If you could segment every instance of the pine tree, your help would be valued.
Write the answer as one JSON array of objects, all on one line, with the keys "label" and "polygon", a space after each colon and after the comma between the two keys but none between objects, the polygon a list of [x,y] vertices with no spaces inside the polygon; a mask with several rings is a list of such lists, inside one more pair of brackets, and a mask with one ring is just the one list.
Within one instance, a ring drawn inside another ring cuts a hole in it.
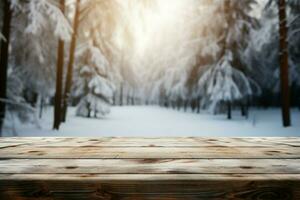
[{"label": "pine tree", "polygon": [[108,113],[115,87],[111,82],[114,76],[115,81],[119,80],[118,69],[116,69],[116,61],[118,56],[117,51],[114,47],[112,40],[114,33],[114,29],[116,25],[114,19],[117,15],[113,10],[116,9],[117,5],[116,1],[99,1],[90,0],[86,1],[82,1],[80,12],[80,21],[77,36],[78,46],[75,53],[76,56],[74,68],[74,89],[72,92],[73,99],[77,99],[80,101],[77,107],[77,115],[87,117],[92,117],[92,112],[95,117],[103,116]]},{"label": "pine tree", "polygon": [[78,63],[78,79],[77,77],[75,96],[80,97],[80,101],[77,107],[77,115],[84,117],[95,117],[95,118],[106,115],[110,112],[110,104],[111,104],[115,88],[109,79],[108,68],[109,66],[107,61],[103,54],[99,48],[95,46],[95,43],[90,42],[85,46],[84,46],[79,55],[79,56],[83,62]]},{"label": "pine tree", "polygon": [[1,47],[0,54],[1,52],[0,59],[0,137],[2,134],[2,130],[5,118],[6,106],[5,102],[2,101],[7,99],[7,79],[8,67],[9,51],[10,37],[10,33],[12,13],[9,0],[4,0],[3,12],[4,14],[3,19],[2,32],[5,39],[1,41]]},{"label": "pine tree", "polygon": [[247,34],[252,27],[254,22],[249,13],[251,10],[251,5],[255,2],[252,0],[239,1],[237,0],[216,1],[216,5],[220,8],[216,10],[216,14],[220,18],[224,20],[224,25],[221,29],[220,51],[215,64],[213,63],[207,66],[207,70],[203,74],[200,79],[198,84],[203,92],[203,96],[207,98],[203,99],[210,104],[211,109],[215,111],[218,105],[222,104],[222,103],[227,105],[227,115],[230,120],[231,118],[231,105],[233,102],[240,101],[253,95],[253,90],[249,79],[244,72],[248,66],[242,60],[244,51],[246,47],[248,35]]},{"label": "pine tree", "polygon": [[266,7],[263,11],[262,15],[259,19],[259,28],[251,30],[249,40],[250,42],[247,48],[246,53],[245,59],[248,65],[252,66],[250,70],[247,70],[247,74],[258,84],[261,90],[262,95],[259,99],[264,102],[264,106],[270,106],[271,103],[269,102],[268,98],[273,98],[269,95],[265,95],[271,93],[277,93],[277,83],[278,83],[276,75],[275,75],[278,64],[278,57],[277,53],[278,49],[278,31],[276,28],[278,23],[277,20],[277,13],[273,7]]},{"label": "pine tree", "polygon": [[[12,25],[14,29],[11,36],[11,54],[13,55],[10,60],[11,64],[10,65],[11,70],[17,72],[22,84],[24,94],[37,97],[31,100],[35,107],[41,106],[40,104],[42,99],[53,97],[55,73],[55,61],[56,55],[54,49],[56,49],[57,45],[55,41],[56,39],[53,33],[53,30],[55,26],[51,20],[46,20],[43,28],[38,29],[36,32],[32,32],[29,28],[33,22],[32,19],[28,13],[35,12],[29,8],[28,4],[22,3],[23,4],[18,4],[19,8],[14,8],[17,15],[13,18]],[[43,10],[39,13],[47,15]],[[30,51],[24,51],[24,49],[30,49]]]},{"label": "pine tree", "polygon": [[[7,92],[5,101],[6,103],[6,109],[9,113],[8,117],[14,118],[15,116],[22,122],[33,122],[37,125],[36,113],[38,111],[31,106],[38,106],[37,99],[42,99],[51,95],[53,89],[52,85],[53,77],[53,61],[55,56],[53,56],[53,49],[56,45],[53,46],[54,36],[65,38],[69,35],[70,29],[66,20],[62,15],[60,11],[52,1],[44,0],[18,1],[10,1],[14,14],[15,13],[11,21],[11,27],[15,27],[11,30],[9,39],[10,51],[9,66],[7,76]],[[24,49],[30,49],[30,51],[24,51]],[[1,7],[4,2],[1,1]]]}]

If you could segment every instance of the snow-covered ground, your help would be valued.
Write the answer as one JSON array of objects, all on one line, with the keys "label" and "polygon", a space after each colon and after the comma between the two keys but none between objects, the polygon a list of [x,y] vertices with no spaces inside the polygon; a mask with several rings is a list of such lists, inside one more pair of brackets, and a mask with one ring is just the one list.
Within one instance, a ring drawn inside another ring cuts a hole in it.
[{"label": "snow-covered ground", "polygon": [[[63,124],[60,131],[52,131],[52,108],[48,107],[44,114],[44,118],[40,121],[41,129],[33,125],[28,125],[15,124],[17,136],[71,136],[94,137],[111,136],[146,137],[169,136],[300,136],[300,111],[296,109],[293,112],[293,127],[289,128],[283,128],[281,124],[281,115],[279,109],[255,110],[250,110],[250,117],[246,119],[240,116],[239,112],[234,113],[233,120],[227,120],[225,115],[218,115],[214,116],[204,112],[197,114],[152,106],[148,107],[144,106],[137,106],[133,107],[113,107],[111,113],[106,117],[102,119],[88,119],[75,116],[75,109],[71,108],[69,114],[67,123]],[[10,126],[6,126],[5,136],[12,136],[11,130]]]}]

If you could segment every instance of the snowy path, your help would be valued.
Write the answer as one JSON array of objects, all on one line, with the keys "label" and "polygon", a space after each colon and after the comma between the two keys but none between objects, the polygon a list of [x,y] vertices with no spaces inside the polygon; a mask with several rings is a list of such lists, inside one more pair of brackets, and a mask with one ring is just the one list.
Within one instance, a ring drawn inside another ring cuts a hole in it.
[{"label": "snowy path", "polygon": [[59,132],[51,130],[52,124],[52,108],[48,108],[41,123],[43,128],[40,130],[31,125],[17,125],[18,136],[85,136],[90,137],[113,136],[128,136],[145,137],[168,136],[300,136],[300,114],[299,110],[293,110],[293,127],[285,129],[281,127],[280,110],[252,110],[248,120],[240,117],[239,112],[235,113],[234,119],[230,121],[223,115],[214,116],[209,114],[201,113],[203,114],[186,113],[179,111],[157,107],[150,107],[139,106],[135,107],[113,107],[110,115],[103,119],[89,119],[76,117],[74,108],[70,110],[68,122],[62,126]]}]

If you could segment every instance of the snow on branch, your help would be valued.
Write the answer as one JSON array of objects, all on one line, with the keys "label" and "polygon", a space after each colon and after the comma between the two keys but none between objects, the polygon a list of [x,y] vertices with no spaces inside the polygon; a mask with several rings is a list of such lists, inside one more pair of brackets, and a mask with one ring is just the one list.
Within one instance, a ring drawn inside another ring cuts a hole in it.
[{"label": "snow on branch", "polygon": [[201,88],[201,93],[207,93],[203,95],[208,97],[207,101],[211,102],[212,107],[211,108],[213,111],[220,101],[222,102],[239,100],[250,95],[253,95],[253,91],[251,87],[251,83],[244,73],[233,67],[231,63],[233,58],[231,52],[227,52],[218,63],[214,66],[209,68],[201,77],[198,82],[199,88]]},{"label": "snow on branch", "polygon": [[104,55],[99,48],[98,48],[94,46],[90,46],[91,58],[92,61],[99,69],[100,70],[104,73],[105,73],[107,65],[108,66],[109,65],[107,60]]},{"label": "snow on branch", "polygon": [[8,104],[20,107],[21,108],[27,110],[31,112],[34,112],[35,114],[36,111],[37,110],[27,104],[18,102],[12,100],[0,98],[0,102],[7,104]]},{"label": "snow on branch", "polygon": [[29,16],[30,24],[26,27],[26,32],[35,34],[39,32],[49,23],[46,22],[50,21],[50,23],[54,25],[54,34],[61,39],[67,41],[69,41],[71,37],[72,31],[72,29],[68,21],[64,15],[59,8],[48,0],[31,0],[28,4]]}]

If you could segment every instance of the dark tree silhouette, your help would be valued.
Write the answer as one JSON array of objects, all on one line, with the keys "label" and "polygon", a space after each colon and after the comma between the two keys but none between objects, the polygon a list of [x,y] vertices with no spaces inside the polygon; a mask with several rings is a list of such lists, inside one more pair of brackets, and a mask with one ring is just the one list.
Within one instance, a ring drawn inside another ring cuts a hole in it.
[{"label": "dark tree silhouette", "polygon": [[76,3],[76,8],[73,25],[73,33],[70,47],[69,60],[67,71],[65,87],[64,95],[63,100],[62,120],[62,122],[65,122],[66,120],[67,110],[69,101],[70,93],[72,87],[72,83],[73,75],[75,53],[77,37],[79,23],[80,11],[80,6],[81,0],[77,0]]},{"label": "dark tree silhouette", "polygon": [[288,127],[291,125],[290,108],[290,95],[289,80],[289,76],[288,55],[288,40],[287,42],[288,34],[287,22],[286,9],[286,0],[278,0],[279,18],[279,23],[280,45],[279,51],[280,67],[281,90],[282,111],[283,125],[284,127]]},{"label": "dark tree silhouette", "polygon": [[[7,73],[8,65],[9,51],[10,31],[12,12],[10,8],[10,1],[8,0],[4,0],[3,3],[4,4],[3,9],[3,24],[2,31],[4,38],[6,39],[1,41],[0,62],[0,99],[4,101],[7,97],[6,91],[7,83]],[[6,102],[0,101],[0,136],[2,136],[2,130],[5,117],[5,112],[6,108],[5,103]]]},{"label": "dark tree silhouette", "polygon": [[[64,41],[61,39],[60,38],[58,45],[57,59],[56,86],[55,102],[54,109],[54,122],[53,129],[58,130],[60,126],[62,114],[62,88],[63,76],[64,56]],[[65,7],[65,0],[60,0],[60,7],[62,12],[64,13]]]}]

